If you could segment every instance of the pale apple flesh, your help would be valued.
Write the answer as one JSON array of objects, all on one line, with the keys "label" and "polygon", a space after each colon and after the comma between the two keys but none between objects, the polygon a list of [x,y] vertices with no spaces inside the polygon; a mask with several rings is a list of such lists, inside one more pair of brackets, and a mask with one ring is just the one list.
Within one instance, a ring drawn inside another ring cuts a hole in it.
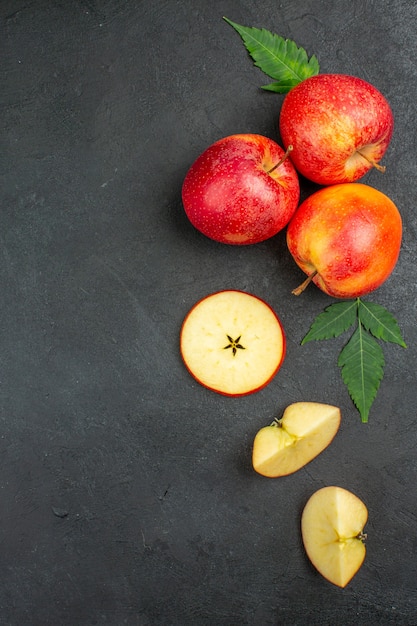
[{"label": "pale apple flesh", "polygon": [[280,132],[284,146],[293,145],[291,158],[297,170],[307,178],[319,184],[324,185],[356,181],[373,167],[385,170],[379,163],[388,148],[393,132],[394,122],[392,110],[385,97],[373,86],[362,79],[352,76],[340,74],[319,74],[303,81],[291,90],[284,99],[280,114]]},{"label": "pale apple flesh", "polygon": [[364,528],[368,518],[368,512],[365,504],[353,493],[340,487],[330,486],[318,490],[310,497],[303,511],[301,521],[301,529],[303,542],[307,555],[314,566],[322,576],[332,583],[340,587],[345,587],[361,567],[366,555]]},{"label": "pale apple flesh", "polygon": [[375,290],[390,276],[397,262],[400,252],[402,236],[402,221],[401,216],[394,202],[384,194],[372,187],[359,183],[345,183],[324,188],[314,193],[302,202],[287,228],[287,242],[288,248],[296,263],[322,291],[334,297],[343,298],[353,298],[362,296]]},{"label": "pale apple flesh", "polygon": [[296,402],[286,408],[281,419],[259,430],[254,439],[252,458],[252,463],[255,471],[264,476],[273,478],[290,474],[298,470],[312,460],[330,444],[339,429],[341,418],[341,413],[338,407],[326,404],[314,402]]},{"label": "pale apple flesh", "polygon": [[284,332],[280,321],[276,314],[268,304],[256,296],[236,290],[226,290],[209,295],[197,303],[188,314],[183,323],[180,336],[180,349],[183,360],[188,370],[197,381],[204,386],[223,395],[234,396],[246,395],[261,389],[269,383],[278,371],[284,359],[286,345]]},{"label": "pale apple flesh", "polygon": [[185,177],[182,188],[182,199],[185,212],[194,227],[208,237],[222,243],[237,245],[244,245],[258,243],[275,235],[287,225],[298,205],[300,193],[298,175],[287,153],[274,141],[264,136],[255,134],[236,134],[221,139],[210,146],[198,157],[189,169]]}]

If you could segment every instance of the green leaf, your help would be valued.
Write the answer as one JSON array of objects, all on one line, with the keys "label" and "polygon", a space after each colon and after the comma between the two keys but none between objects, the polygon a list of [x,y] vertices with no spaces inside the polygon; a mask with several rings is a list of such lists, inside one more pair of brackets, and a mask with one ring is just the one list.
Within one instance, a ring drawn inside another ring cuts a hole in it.
[{"label": "green leaf", "polygon": [[309,331],[302,341],[302,345],[312,340],[321,340],[339,336],[355,323],[357,316],[357,300],[350,301],[337,302],[329,306],[321,313],[315,319]]},{"label": "green leaf", "polygon": [[277,82],[263,88],[284,93],[305,79],[319,73],[319,66],[317,58],[313,55],[309,60],[307,53],[302,47],[298,47],[294,41],[284,38],[265,29],[259,29],[240,25],[224,17],[223,19],[236,30],[241,37],[247,50],[254,61],[255,66],[259,67],[262,71]]},{"label": "green leaf", "polygon": [[378,342],[366,330],[360,322],[357,328],[348,342],[339,355],[338,364],[341,368],[342,378],[348,389],[349,393],[361,416],[362,422],[367,422],[370,408],[376,396],[383,374],[385,362],[382,349]]},{"label": "green leaf", "polygon": [[288,93],[289,90],[300,82],[298,79],[289,79],[281,82],[277,82],[271,83],[267,85],[262,86],[261,88],[267,91],[278,93]]},{"label": "green leaf", "polygon": [[389,342],[395,343],[405,348],[407,347],[404,341],[398,324],[395,318],[382,306],[378,304],[359,300],[358,313],[360,321],[365,328],[377,338]]},{"label": "green leaf", "polygon": [[367,422],[370,409],[378,391],[383,375],[385,363],[383,352],[377,338],[406,347],[396,320],[385,308],[380,305],[364,301],[359,297],[354,300],[337,302],[329,306],[320,314],[315,319],[309,331],[301,343],[304,344],[312,340],[327,339],[338,336],[356,323],[356,328],[348,342],[339,354],[338,365],[341,369],[342,378],[348,389],[350,395],[361,416],[362,422]]}]

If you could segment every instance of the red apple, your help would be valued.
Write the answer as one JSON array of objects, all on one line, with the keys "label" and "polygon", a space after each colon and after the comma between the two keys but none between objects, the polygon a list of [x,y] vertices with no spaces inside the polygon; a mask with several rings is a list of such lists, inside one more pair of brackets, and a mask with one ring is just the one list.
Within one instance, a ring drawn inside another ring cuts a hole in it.
[{"label": "red apple", "polygon": [[298,177],[293,165],[279,145],[267,137],[254,134],[237,134],[218,140],[200,155],[190,168],[183,183],[182,196],[185,211],[192,224],[206,236],[219,242],[231,244],[254,244],[272,237],[286,226],[298,206],[300,191]]},{"label": "red apple", "polygon": [[299,173],[314,182],[324,185],[355,181],[362,177],[370,168],[375,167],[384,170],[378,163],[386,151],[393,133],[393,116],[392,111],[385,97],[373,86],[360,78],[339,74],[318,74],[303,81],[289,91],[284,100],[280,115],[280,132],[284,146],[293,145],[291,159]]},{"label": "red apple", "polygon": [[270,382],[278,371],[284,359],[286,342],[284,332],[280,320],[268,304],[254,295],[236,290],[225,290],[208,295],[191,308],[182,325],[180,336],[180,351],[184,362],[191,375],[203,386],[226,396],[243,396],[260,390]]},{"label": "red apple", "polygon": [[399,255],[402,235],[402,222],[400,214],[394,203],[386,195],[370,186],[359,183],[344,183],[323,188],[313,194],[302,203],[288,226],[287,233],[287,242],[289,250],[297,264],[310,277],[294,293],[299,294],[311,279],[323,292],[337,298],[355,298],[366,294],[378,288],[388,277],[394,269]]}]

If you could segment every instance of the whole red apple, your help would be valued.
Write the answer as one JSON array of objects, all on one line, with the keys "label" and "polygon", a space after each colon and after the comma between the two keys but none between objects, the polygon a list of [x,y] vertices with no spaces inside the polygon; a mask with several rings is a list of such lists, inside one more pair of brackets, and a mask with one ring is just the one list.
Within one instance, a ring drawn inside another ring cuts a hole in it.
[{"label": "whole red apple", "polygon": [[219,242],[231,244],[254,244],[272,237],[286,226],[298,206],[300,192],[297,172],[284,151],[278,144],[267,137],[255,134],[237,134],[220,139],[203,152],[191,166],[185,178],[182,189],[182,198],[185,211],[194,227],[210,238]]},{"label": "whole red apple", "polygon": [[293,145],[291,158],[298,172],[313,182],[324,185],[355,181],[362,177],[370,168],[385,169],[378,164],[386,151],[392,136],[394,123],[392,110],[384,96],[373,86],[360,78],[341,74],[318,74],[303,81],[289,91],[284,100],[281,110],[279,124],[283,146]]},{"label": "whole red apple", "polygon": [[399,256],[402,234],[402,220],[396,205],[386,195],[370,186],[359,183],[345,183],[320,189],[302,202],[288,226],[287,233],[287,242],[289,250],[297,264],[310,278],[293,293],[299,294],[311,279],[322,291],[336,298],[353,298],[362,296],[376,289],[388,278],[395,266]]}]

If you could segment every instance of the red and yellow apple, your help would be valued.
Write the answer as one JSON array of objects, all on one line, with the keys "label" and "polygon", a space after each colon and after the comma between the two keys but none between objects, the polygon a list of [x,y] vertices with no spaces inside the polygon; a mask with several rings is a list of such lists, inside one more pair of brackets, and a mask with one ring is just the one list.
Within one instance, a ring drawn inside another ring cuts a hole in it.
[{"label": "red and yellow apple", "polygon": [[274,478],[290,474],[298,470],[319,455],[331,442],[339,429],[341,418],[340,409],[335,406],[314,402],[301,401],[289,405],[285,410],[281,419],[274,421],[271,425],[261,428],[256,434],[253,445],[252,462],[254,470],[263,476]]},{"label": "red and yellow apple", "polygon": [[265,136],[253,134],[237,134],[220,139],[204,151],[190,167],[183,182],[182,193],[183,206],[188,217],[194,227],[208,237],[219,242],[238,245],[258,243],[272,237],[286,226],[298,206],[300,190],[298,176],[288,156],[278,144]]},{"label": "red and yellow apple", "polygon": [[396,205],[386,195],[372,187],[359,183],[344,183],[323,188],[309,196],[299,207],[288,226],[287,233],[287,242],[288,248],[296,263],[309,277],[294,293],[300,294],[311,279],[323,291],[329,295],[338,298],[353,298],[362,296],[377,289],[391,274],[399,257],[402,235],[402,220]]},{"label": "red and yellow apple", "polygon": [[301,530],[303,543],[307,554],[311,562],[323,577],[339,587],[345,587],[357,572],[365,559],[366,551],[364,543],[366,537],[363,530],[368,518],[368,512],[365,504],[352,492],[337,486],[330,486],[319,489],[311,496],[304,508],[301,520]]},{"label": "red and yellow apple", "polygon": [[184,362],[191,375],[203,386],[226,396],[243,396],[260,390],[270,382],[281,367],[285,354],[285,336],[280,320],[268,304],[256,296],[237,290],[225,290],[208,295],[193,306],[185,318],[180,332],[180,351]]},{"label": "red and yellow apple", "polygon": [[284,146],[292,145],[291,159],[299,173],[314,182],[324,185],[357,181],[372,167],[383,169],[379,162],[386,152],[392,136],[394,123],[392,110],[385,97],[372,85],[360,78],[342,74],[319,74],[306,79],[291,89],[284,99],[280,114],[279,124],[281,137]]}]

